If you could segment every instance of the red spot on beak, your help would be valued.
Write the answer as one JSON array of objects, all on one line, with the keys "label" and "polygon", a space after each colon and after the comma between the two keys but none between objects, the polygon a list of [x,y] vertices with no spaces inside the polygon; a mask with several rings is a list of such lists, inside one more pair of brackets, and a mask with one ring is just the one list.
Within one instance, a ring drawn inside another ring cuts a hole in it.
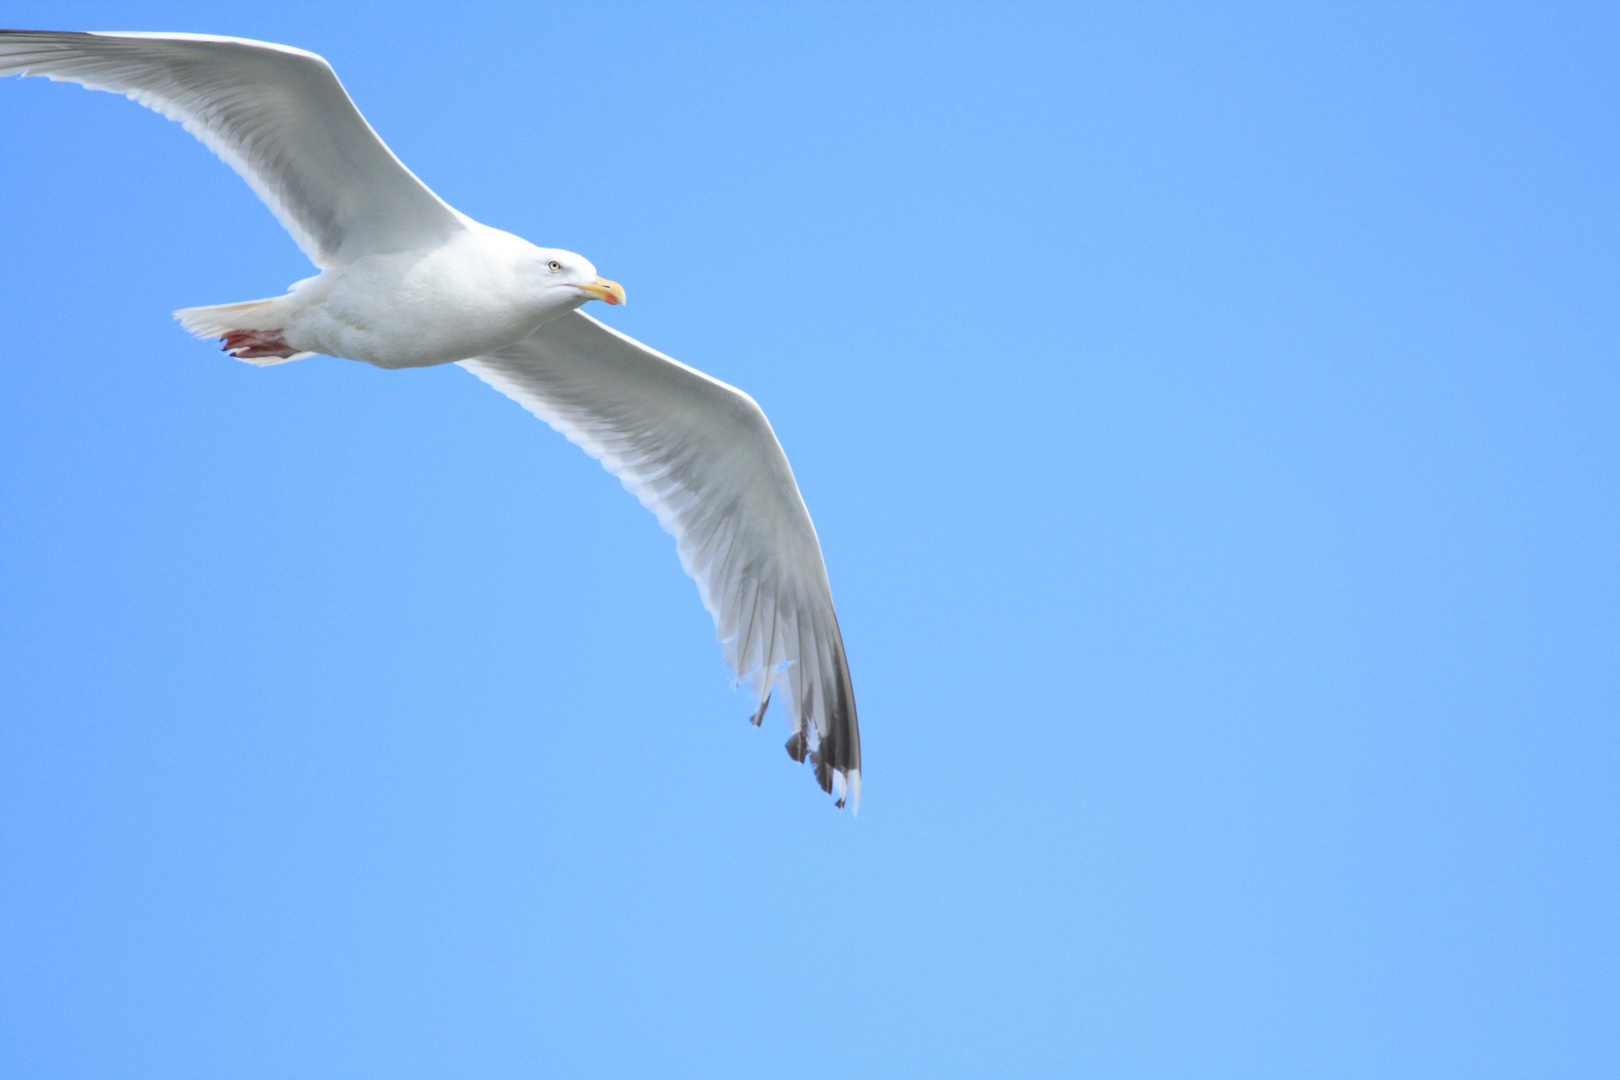
[{"label": "red spot on beak", "polygon": [[611,305],[616,305],[621,303],[616,295],[610,293],[603,297],[606,302]]}]

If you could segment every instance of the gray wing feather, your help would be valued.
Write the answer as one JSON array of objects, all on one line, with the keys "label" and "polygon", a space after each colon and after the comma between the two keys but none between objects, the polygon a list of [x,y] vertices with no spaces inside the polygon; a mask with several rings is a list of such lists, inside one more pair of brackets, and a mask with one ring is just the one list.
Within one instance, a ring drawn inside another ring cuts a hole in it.
[{"label": "gray wing feather", "polygon": [[280,45],[233,38],[175,34],[124,34],[0,31],[0,75],[36,75],[121,94],[180,123],[244,178],[316,265],[325,268],[342,265],[364,255],[437,245],[464,226],[461,216],[436,196],[395,157],[356,108],[326,60],[312,53]]},{"label": "gray wing feather", "polygon": [[810,754],[823,789],[859,802],[860,758],[858,723],[849,672],[819,543],[788,462],[763,412],[749,395],[646,347],[578,311],[547,322],[526,339],[497,353],[461,362],[462,366],[510,397],[597,459],[675,536],[683,569],[697,581],[703,604],[715,619],[725,658],[739,679],[750,682],[761,713],[775,686],[786,680],[790,752],[799,760]]}]

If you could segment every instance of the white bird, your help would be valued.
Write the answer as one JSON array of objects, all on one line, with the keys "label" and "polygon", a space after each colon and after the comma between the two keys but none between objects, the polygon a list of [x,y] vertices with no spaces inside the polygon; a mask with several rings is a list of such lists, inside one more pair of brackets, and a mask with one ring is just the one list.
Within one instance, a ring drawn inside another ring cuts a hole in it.
[{"label": "white bird", "polygon": [[262,366],[322,353],[391,368],[457,363],[510,397],[599,460],[675,537],[683,569],[696,580],[734,674],[752,686],[759,725],[778,683],[786,681],[790,756],[812,760],[820,787],[859,807],[860,738],[850,678],[818,539],[783,450],[763,412],[749,395],[632,340],[577,309],[591,299],[622,304],[625,292],[576,253],[544,248],[474,221],[442,201],[396,158],[361,115],[324,58],[297,48],[243,39],[183,34],[0,31],[0,75],[36,75],[120,94],[178,121],[244,178],[321,271],[277,298],[181,310],[175,316],[199,337],[221,337],[231,355]]}]

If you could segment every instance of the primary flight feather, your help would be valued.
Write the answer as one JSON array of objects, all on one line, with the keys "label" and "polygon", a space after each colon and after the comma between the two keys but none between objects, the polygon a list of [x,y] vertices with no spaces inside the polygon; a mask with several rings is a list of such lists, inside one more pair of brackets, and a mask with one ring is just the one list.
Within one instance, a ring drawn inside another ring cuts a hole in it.
[{"label": "primary flight feather", "polygon": [[324,59],[301,49],[243,39],[181,34],[0,31],[0,75],[37,75],[122,94],[179,122],[243,177],[322,272],[275,298],[177,311],[183,326],[202,337],[219,337],[236,358],[265,365],[322,353],[394,368],[457,363],[522,405],[600,461],[675,535],[682,566],[696,581],[733,671],[753,689],[758,725],[775,691],[787,710],[790,755],[813,762],[820,786],[859,807],[860,739],[851,683],[819,543],[787,460],[763,412],[749,395],[646,347],[578,310],[591,299],[623,304],[625,291],[577,253],[544,248],[474,221],[442,201],[395,157],[359,112]]}]

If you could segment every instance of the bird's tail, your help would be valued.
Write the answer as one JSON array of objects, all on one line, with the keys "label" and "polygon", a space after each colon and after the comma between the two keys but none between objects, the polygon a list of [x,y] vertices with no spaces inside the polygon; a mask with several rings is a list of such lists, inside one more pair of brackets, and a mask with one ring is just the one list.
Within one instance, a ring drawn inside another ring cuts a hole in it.
[{"label": "bird's tail", "polygon": [[280,363],[314,354],[293,350],[280,339],[285,320],[285,296],[268,299],[182,309],[173,314],[184,328],[199,338],[222,338],[225,342],[225,350],[235,357],[262,366]]}]

